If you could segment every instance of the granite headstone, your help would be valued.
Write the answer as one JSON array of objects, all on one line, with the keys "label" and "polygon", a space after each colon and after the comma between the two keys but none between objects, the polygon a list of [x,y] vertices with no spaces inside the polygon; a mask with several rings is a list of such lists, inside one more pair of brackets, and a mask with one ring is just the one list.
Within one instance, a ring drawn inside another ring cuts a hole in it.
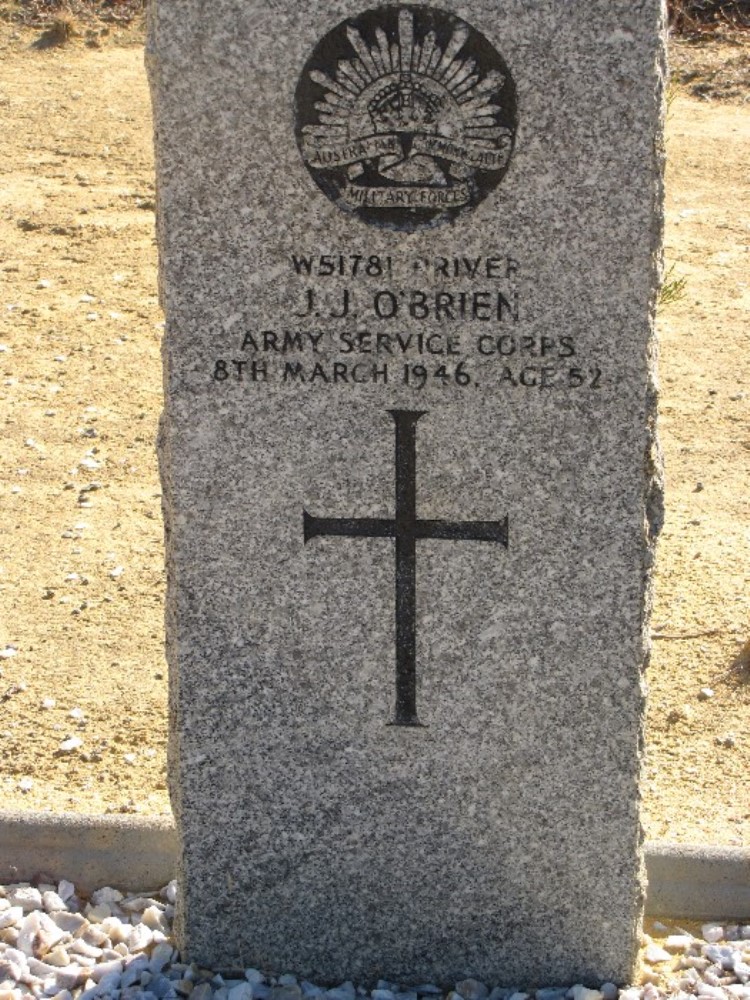
[{"label": "granite headstone", "polygon": [[461,4],[372,6],[334,0],[301,6],[288,0],[151,0],[148,57],[155,112],[166,397],[160,444],[168,560],[168,648],[171,671],[171,791],[181,844],[180,942],[188,958],[235,968],[254,966],[329,983],[344,979],[450,983],[469,974],[500,985],[624,981],[634,970],[643,893],[639,799],[650,568],[661,500],[654,436],[653,316],[661,239],[662,10],[660,0],[462,0]]}]

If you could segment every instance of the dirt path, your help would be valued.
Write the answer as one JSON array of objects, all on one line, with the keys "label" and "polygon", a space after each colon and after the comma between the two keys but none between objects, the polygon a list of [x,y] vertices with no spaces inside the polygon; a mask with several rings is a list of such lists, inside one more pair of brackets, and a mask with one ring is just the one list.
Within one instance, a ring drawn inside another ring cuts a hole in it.
[{"label": "dirt path", "polygon": [[[0,805],[6,808],[164,814],[169,810],[164,771],[167,730],[166,671],[162,649],[162,566],[159,492],[154,445],[161,390],[149,106],[140,48],[109,43],[102,50],[76,45],[39,52],[28,47],[34,36],[2,28],[0,40],[0,171],[0,416],[4,423],[0,495],[0,755]],[[750,296],[750,228],[747,173],[750,105],[700,102],[683,94],[672,103],[669,131],[667,258],[687,280],[684,298],[661,311],[662,437],[667,466],[667,522],[659,552],[644,811],[648,836],[727,845],[750,842],[750,739],[747,722],[750,681],[747,568],[750,563],[750,513],[746,497],[750,459],[750,356],[746,319]],[[701,701],[702,687],[712,687],[714,696]]]}]

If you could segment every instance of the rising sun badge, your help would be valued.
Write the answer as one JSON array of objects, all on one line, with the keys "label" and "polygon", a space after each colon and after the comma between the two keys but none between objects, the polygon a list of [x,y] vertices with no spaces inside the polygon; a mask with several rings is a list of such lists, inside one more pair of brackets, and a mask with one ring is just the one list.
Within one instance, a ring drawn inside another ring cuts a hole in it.
[{"label": "rising sun badge", "polygon": [[508,69],[498,52],[481,33],[456,16],[435,8],[411,6],[382,6],[342,22],[319,41],[302,72],[296,94],[296,129],[301,155],[317,185],[337,206],[370,224],[404,230],[414,230],[444,222],[472,209],[497,186],[507,169],[513,147],[516,124],[515,89]]}]

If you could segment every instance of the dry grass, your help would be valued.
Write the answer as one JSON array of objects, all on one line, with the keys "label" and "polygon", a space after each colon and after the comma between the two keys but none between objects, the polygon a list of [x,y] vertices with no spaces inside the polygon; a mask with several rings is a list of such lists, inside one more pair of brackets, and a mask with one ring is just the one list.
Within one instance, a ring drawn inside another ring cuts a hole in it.
[{"label": "dry grass", "polygon": [[693,96],[705,100],[715,100],[743,104],[750,101],[750,31],[734,31],[718,29],[708,34],[674,38],[670,47],[670,65],[673,84]]},{"label": "dry grass", "polygon": [[126,26],[141,19],[145,8],[146,0],[0,0],[0,19],[40,29],[50,32],[58,21],[73,18],[77,30],[84,27],[94,28],[102,24]]},{"label": "dry grass", "polygon": [[62,10],[51,19],[48,27],[40,38],[38,43],[39,47],[61,46],[66,44],[74,37],[80,34],[79,25],[74,15],[68,10]]},{"label": "dry grass", "polygon": [[672,265],[664,276],[659,292],[658,305],[662,308],[680,300],[685,297],[687,280],[684,276],[675,275],[675,264]]},{"label": "dry grass", "polygon": [[750,29],[750,0],[668,0],[669,23],[672,34],[684,37],[692,37],[709,33],[722,29],[729,29],[737,31]]},{"label": "dry grass", "polygon": [[[15,20],[36,27],[42,27],[61,10],[69,9],[83,24],[95,19],[109,23],[121,23],[128,24],[142,15],[147,0],[0,0],[0,18]],[[736,30],[750,29],[750,0],[668,0],[670,27],[675,34],[686,36],[709,32],[721,27],[730,27]]]},{"label": "dry grass", "polygon": [[[0,0],[0,18],[33,27],[50,30],[54,19],[70,12],[82,26],[95,27],[100,23],[125,26],[140,21],[148,0]],[[723,30],[750,31],[750,0],[668,0],[669,24],[673,35],[684,38],[693,38]]]}]

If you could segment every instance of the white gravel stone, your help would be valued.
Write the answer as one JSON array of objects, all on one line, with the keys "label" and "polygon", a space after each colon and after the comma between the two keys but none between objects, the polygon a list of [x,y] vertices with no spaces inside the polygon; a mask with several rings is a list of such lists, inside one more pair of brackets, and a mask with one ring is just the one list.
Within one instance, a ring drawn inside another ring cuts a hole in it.
[{"label": "white gravel stone", "polygon": [[190,1000],[211,1000],[213,993],[211,985],[207,983],[201,983],[195,987],[190,996]]},{"label": "white gravel stone", "polygon": [[[541,987],[535,991],[534,996],[535,1000],[562,1000],[566,997],[567,991],[567,987]],[[503,991],[496,987],[490,995],[491,999],[495,995],[496,1000],[505,1000],[511,991]]]},{"label": "white gravel stone", "polygon": [[726,1000],[727,995],[723,988],[719,986],[713,986],[707,983],[702,982],[697,985],[697,996],[707,998],[707,1000]]},{"label": "white gravel stone", "polygon": [[71,962],[71,964],[58,970],[55,975],[55,979],[58,986],[61,990],[72,990],[82,985],[87,976],[87,971],[79,964],[75,962]]},{"label": "white gravel stone", "polygon": [[51,965],[39,958],[31,957],[28,960],[28,967],[30,974],[38,979],[55,979],[59,971],[59,968]]},{"label": "white gravel stone", "polygon": [[44,956],[44,960],[48,965],[58,967],[64,967],[70,964],[71,959],[66,949],[62,946],[58,945]]},{"label": "white gravel stone", "polygon": [[631,987],[620,991],[619,1000],[640,1000],[642,991],[639,988]]},{"label": "white gravel stone", "polygon": [[87,944],[97,948],[105,949],[111,947],[111,942],[109,937],[105,932],[100,924],[90,924],[81,930],[78,936],[82,940]]},{"label": "white gravel stone", "polygon": [[100,923],[112,915],[111,905],[107,903],[100,903],[92,907],[89,903],[85,909],[85,917],[92,923]]},{"label": "white gravel stone", "polygon": [[152,943],[153,937],[153,933],[151,929],[144,924],[137,924],[132,930],[126,942],[131,952],[137,952],[145,950]]},{"label": "white gravel stone", "polygon": [[66,910],[66,905],[57,892],[50,890],[43,893],[42,898],[43,905],[46,912],[51,914],[52,913],[64,911]]},{"label": "white gravel stone", "polygon": [[724,929],[723,925],[712,923],[708,923],[703,925],[701,930],[703,938],[709,944],[718,942],[724,938]]},{"label": "white gravel stone", "polygon": [[645,960],[650,964],[658,964],[672,959],[672,954],[664,948],[654,942],[650,942],[647,946],[644,952]]},{"label": "white gravel stone", "polygon": [[702,956],[688,955],[682,958],[680,963],[683,968],[690,968],[702,972],[710,966],[710,961],[706,958]]},{"label": "white gravel stone", "polygon": [[[443,996],[440,988],[431,984],[409,988],[381,980],[371,992],[348,981],[328,990],[286,972],[269,981],[259,969],[247,968],[244,980],[225,980],[217,973],[180,963],[170,936],[174,905],[164,901],[177,898],[173,882],[162,890],[161,898],[133,895],[126,898],[108,886],[95,892],[85,908],[88,914],[102,919],[92,921],[63,907],[80,907],[73,884],[61,881],[56,892],[51,886],[19,884],[0,888],[0,1000],[205,1000],[367,1000],[432,1000]],[[655,963],[674,959],[683,971],[666,989],[655,973],[651,982],[619,991],[613,983],[605,983],[597,990],[580,985],[538,988],[533,1000],[750,1000],[750,951],[741,926],[704,925],[709,938],[699,939],[664,928],[668,950],[647,939],[646,958]],[[481,981],[469,978],[458,983],[449,996],[454,1000],[530,1000],[530,993],[495,986],[491,991]],[[20,899],[28,907],[33,899],[39,905],[29,911],[13,902]],[[114,908],[118,915],[101,915]]]},{"label": "white gravel stone", "polygon": [[253,986],[248,982],[238,984],[229,991],[229,1000],[252,1000],[253,994]]},{"label": "white gravel stone", "polygon": [[132,925],[115,916],[111,916],[104,919],[99,926],[102,932],[108,936],[113,945],[115,945],[126,942],[132,931]]},{"label": "white gravel stone", "polygon": [[97,983],[101,981],[104,977],[110,977],[116,973],[118,985],[120,980],[123,969],[123,963],[122,959],[118,959],[99,963],[92,967],[89,972],[90,977]]},{"label": "white gravel stone", "polygon": [[712,963],[721,966],[726,958],[731,958],[732,954],[732,950],[717,944],[702,945],[702,955]]},{"label": "white gravel stone", "polygon": [[170,944],[165,942],[157,945],[152,951],[149,964],[149,971],[155,975],[161,973],[165,966],[171,962],[173,957],[173,950]]},{"label": "white gravel stone", "polygon": [[22,951],[12,948],[7,948],[4,952],[0,961],[0,980],[12,979],[18,981],[25,973],[27,969],[27,957]]},{"label": "white gravel stone", "polygon": [[[326,997],[330,1000],[355,1000],[356,994],[356,990],[352,982],[347,981],[339,986],[326,991]],[[279,995],[278,1000],[296,1000],[292,995],[280,997]],[[277,1000],[276,996],[272,992],[272,1000]],[[299,990],[299,996],[301,996],[301,990]]]},{"label": "white gravel stone", "polygon": [[74,934],[78,932],[81,928],[88,923],[81,914],[64,911],[50,913],[50,919],[63,931],[67,933]]},{"label": "white gravel stone", "polygon": [[128,962],[122,975],[121,986],[126,988],[138,982],[142,973],[148,968],[149,960],[146,955],[139,955]]},{"label": "white gravel stone", "polygon": [[27,955],[40,958],[61,940],[64,934],[51,919],[47,914],[40,910],[35,910],[26,915],[19,926],[19,932],[17,947]]},{"label": "white gravel stone", "polygon": [[0,914],[0,930],[7,927],[20,923],[23,917],[23,909],[19,906],[11,906]]},{"label": "white gravel stone", "polygon": [[169,933],[170,928],[162,910],[154,905],[148,907],[143,911],[142,918],[144,924],[152,930],[158,930],[164,933]]},{"label": "white gravel stone", "polygon": [[475,979],[468,978],[456,983],[454,989],[466,1000],[484,1000],[488,997],[489,991],[485,984]]},{"label": "white gravel stone", "polygon": [[131,896],[123,899],[119,904],[121,909],[129,913],[142,913],[148,906],[153,905],[154,901],[147,897],[137,896]]},{"label": "white gravel stone", "polygon": [[[96,906],[103,903],[109,904],[114,903],[118,903],[124,898],[122,893],[118,890],[110,887],[104,887],[91,894],[91,902]],[[80,709],[74,709],[71,715],[76,711],[81,712],[81,717],[84,715]]]},{"label": "white gravel stone", "polygon": [[102,949],[89,944],[80,938],[76,938],[69,947],[70,952],[76,955],[95,960],[102,958]]},{"label": "white gravel stone", "polygon": [[603,996],[600,991],[588,988],[579,984],[574,986],[572,992],[572,1000],[603,1000]]},{"label": "white gravel stone", "polygon": [[691,935],[683,934],[667,935],[664,943],[664,947],[671,952],[687,951],[691,947],[694,940]]},{"label": "white gravel stone", "polygon": [[37,888],[30,886],[19,886],[17,887],[10,887],[7,897],[12,906],[20,907],[25,912],[29,912],[38,909],[42,906],[42,899],[41,894]]},{"label": "white gravel stone", "polygon": [[[294,984],[282,985],[277,985],[271,988],[271,1000],[301,1000],[302,996],[302,990],[296,982]],[[327,996],[331,997],[331,1000],[354,1000],[347,994],[335,990],[327,992]]]},{"label": "white gravel stone", "polygon": [[75,888],[72,882],[63,879],[59,883],[57,889],[58,894],[63,901],[69,901],[75,894]]}]

